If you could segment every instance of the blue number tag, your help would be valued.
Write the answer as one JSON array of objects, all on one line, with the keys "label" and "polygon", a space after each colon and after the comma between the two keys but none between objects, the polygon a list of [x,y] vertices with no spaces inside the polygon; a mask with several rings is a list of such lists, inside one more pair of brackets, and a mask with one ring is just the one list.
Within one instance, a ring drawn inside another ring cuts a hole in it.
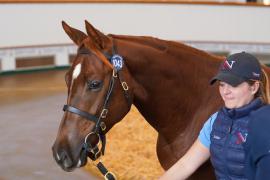
[{"label": "blue number tag", "polygon": [[111,62],[114,67],[117,71],[121,70],[123,67],[124,62],[122,56],[116,54],[111,57]]}]

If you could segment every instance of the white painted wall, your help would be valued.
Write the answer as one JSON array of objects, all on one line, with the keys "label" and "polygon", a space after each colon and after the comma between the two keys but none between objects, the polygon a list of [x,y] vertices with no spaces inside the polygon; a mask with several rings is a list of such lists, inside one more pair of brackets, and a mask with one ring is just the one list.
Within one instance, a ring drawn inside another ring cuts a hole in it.
[{"label": "white painted wall", "polygon": [[177,4],[129,4],[85,3],[67,3],[63,4],[0,4],[0,48],[5,47],[48,44],[71,43],[71,42],[62,29],[60,21],[64,20],[71,25],[84,31],[84,19],[88,20],[96,27],[105,33],[140,35],[148,35],[166,39],[190,41],[218,41],[241,42],[251,42],[270,43],[270,7],[240,6],[207,5]]}]

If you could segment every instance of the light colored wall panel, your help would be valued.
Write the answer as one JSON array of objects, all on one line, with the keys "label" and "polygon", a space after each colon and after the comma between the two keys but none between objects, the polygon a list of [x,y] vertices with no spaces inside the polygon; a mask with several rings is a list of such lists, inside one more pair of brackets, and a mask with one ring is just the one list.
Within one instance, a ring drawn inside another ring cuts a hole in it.
[{"label": "light colored wall panel", "polygon": [[148,4],[116,3],[112,4],[106,3],[81,3],[45,4],[39,3],[35,4],[31,3],[29,4],[0,4],[0,47],[6,47],[49,44],[69,43],[71,42],[65,34],[61,26],[61,21],[64,20],[71,25],[77,28],[84,30],[84,19],[88,20],[97,28],[106,33],[155,36],[164,39],[191,41],[214,41],[237,42],[251,42],[270,43],[270,7],[242,6],[204,5],[192,4]]}]

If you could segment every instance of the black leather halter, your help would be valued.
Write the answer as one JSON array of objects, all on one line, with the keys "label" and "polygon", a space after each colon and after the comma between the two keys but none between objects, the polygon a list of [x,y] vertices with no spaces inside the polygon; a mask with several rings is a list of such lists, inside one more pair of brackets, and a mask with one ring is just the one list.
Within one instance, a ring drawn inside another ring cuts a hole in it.
[{"label": "black leather halter", "polygon": [[[115,82],[115,77],[112,75],[109,85],[109,86],[102,110],[98,118],[97,116],[81,110],[75,107],[68,105],[64,105],[63,110],[66,111],[76,114],[86,119],[95,123],[95,127],[94,128],[85,138],[84,144],[83,148],[90,153],[93,153],[93,155],[89,157],[93,160],[95,160],[102,154],[103,156],[105,152],[106,138],[104,131],[106,130],[106,126],[104,122],[101,120],[106,118],[108,112],[108,108],[107,108],[109,100],[110,99]],[[93,147],[88,139],[91,135],[97,135],[102,144],[101,152],[97,148],[96,146]]]},{"label": "black leather halter", "polygon": [[[128,90],[129,89],[127,84],[123,79],[120,73],[121,69],[119,72],[115,69],[113,69],[110,81],[109,86],[103,106],[102,110],[98,117],[97,116],[81,110],[77,108],[70,105],[64,105],[63,110],[63,111],[67,111],[78,115],[86,119],[95,123],[95,126],[93,130],[88,134],[87,134],[85,138],[83,147],[82,152],[84,156],[88,156],[94,161],[100,157],[102,155],[104,155],[105,151],[106,142],[106,138],[105,134],[106,126],[103,120],[107,117],[108,111],[108,104],[114,88],[115,82],[118,79],[120,83],[124,93],[125,98],[127,101],[128,107],[130,107],[132,102],[131,101],[130,96]],[[104,176],[105,178],[110,179],[114,179],[112,173],[107,171],[107,170],[100,161],[97,166]],[[90,135],[94,135],[98,136],[99,140],[98,143],[100,140],[102,144],[101,151],[99,148],[97,143],[93,146],[89,140]],[[113,55],[116,55],[116,49],[114,40],[113,38],[112,43],[113,41],[112,56],[108,56],[107,54],[103,54],[109,61]],[[78,54],[89,54],[92,52],[91,51],[84,47],[83,47],[78,50]]]}]

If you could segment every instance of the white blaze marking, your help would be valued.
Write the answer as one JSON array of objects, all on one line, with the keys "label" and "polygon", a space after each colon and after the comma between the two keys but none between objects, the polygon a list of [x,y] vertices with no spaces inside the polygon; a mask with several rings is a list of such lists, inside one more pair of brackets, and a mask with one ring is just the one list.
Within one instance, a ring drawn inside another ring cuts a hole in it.
[{"label": "white blaze marking", "polygon": [[79,75],[81,71],[81,64],[77,64],[74,69],[72,77],[72,80],[75,80]]},{"label": "white blaze marking", "polygon": [[[81,71],[81,64],[77,64],[74,69],[72,74],[72,78],[71,82],[70,91],[72,91],[73,84],[75,79],[80,75]],[[69,103],[70,99],[71,96],[68,97],[68,101]]]}]

